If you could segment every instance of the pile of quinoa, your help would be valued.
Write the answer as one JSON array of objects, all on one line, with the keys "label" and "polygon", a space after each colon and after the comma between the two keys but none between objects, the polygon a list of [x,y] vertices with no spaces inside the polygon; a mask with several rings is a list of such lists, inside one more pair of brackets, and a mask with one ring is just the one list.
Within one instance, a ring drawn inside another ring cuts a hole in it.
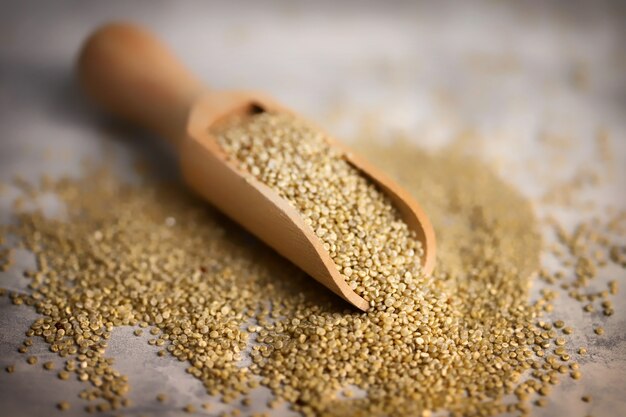
[{"label": "pile of quinoa", "polygon": [[384,193],[343,158],[340,150],[332,146],[327,136],[306,122],[288,114],[262,114],[242,120],[237,119],[215,132],[218,142],[240,169],[251,174],[274,190],[301,214],[305,222],[322,242],[342,276],[353,290],[368,301],[371,307],[392,312],[400,311],[412,302],[411,294],[430,285],[421,275],[420,258],[423,254],[421,243],[402,220],[398,211]]},{"label": "pile of quinoa", "polygon": [[[260,385],[270,387],[275,397],[268,410],[283,402],[304,415],[344,416],[349,415],[427,416],[443,410],[454,415],[528,415],[532,405],[544,406],[552,387],[565,378],[582,378],[576,358],[587,353],[585,346],[572,346],[568,339],[573,329],[561,320],[548,320],[542,316],[551,310],[555,292],[546,289],[535,301],[528,297],[534,271],[539,271],[541,241],[530,202],[479,162],[453,153],[429,154],[402,143],[389,148],[371,147],[371,155],[422,203],[432,219],[439,241],[438,267],[431,278],[420,272],[420,245],[386,197],[329,147],[324,135],[291,116],[262,114],[217,131],[219,142],[241,168],[273,188],[299,211],[322,241],[348,283],[374,307],[364,313],[355,310],[279,256],[180,187],[163,184],[147,177],[134,186],[105,171],[88,172],[80,179],[63,178],[25,186],[23,199],[35,204],[43,193],[53,193],[66,205],[65,219],[48,218],[39,210],[16,209],[17,223],[3,227],[1,234],[15,236],[36,256],[37,268],[24,273],[30,280],[30,293],[6,292],[14,303],[32,306],[41,316],[31,326],[19,349],[25,355],[24,366],[36,366],[37,358],[28,352],[36,336],[66,361],[58,379],[76,378],[86,385],[81,397],[89,401],[86,411],[133,410],[127,395],[132,388],[106,351],[111,333],[121,326],[135,326],[137,336],[143,328],[153,336],[148,342],[160,348],[157,355],[186,362],[188,374],[204,383],[207,393],[232,406],[231,416],[249,408],[249,394]],[[73,398],[59,398],[58,409],[70,409]],[[194,413],[205,399],[183,407],[185,412]],[[154,393],[161,403],[167,398],[161,393]],[[623,261],[618,253],[606,259]],[[579,273],[588,275],[589,268],[582,266]]]}]

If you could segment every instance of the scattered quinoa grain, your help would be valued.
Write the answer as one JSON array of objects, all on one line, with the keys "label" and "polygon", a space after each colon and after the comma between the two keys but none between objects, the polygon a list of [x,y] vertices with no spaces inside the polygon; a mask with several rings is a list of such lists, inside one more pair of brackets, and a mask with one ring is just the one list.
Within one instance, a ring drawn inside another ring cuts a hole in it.
[{"label": "scattered quinoa grain", "polygon": [[[80,397],[114,411],[127,406],[128,381],[105,356],[107,340],[117,326],[137,326],[155,336],[149,343],[161,347],[158,356],[171,356],[182,362],[189,375],[202,381],[208,393],[231,403],[261,384],[271,389],[277,400],[306,415],[413,415],[426,417],[435,413],[497,415],[510,407],[501,400],[511,393],[518,399],[509,409],[525,414],[535,391],[546,396],[569,366],[571,378],[581,378],[562,346],[570,341],[556,334],[571,334],[573,330],[545,314],[553,309],[558,291],[544,287],[536,304],[528,299],[532,273],[538,270],[541,241],[530,202],[477,161],[448,152],[430,155],[401,144],[392,151],[376,148],[377,161],[423,203],[436,228],[447,237],[440,242],[440,261],[433,277],[421,273],[422,246],[386,195],[346,161],[346,155],[328,147],[327,136],[287,116],[265,114],[218,132],[218,142],[249,177],[265,183],[295,208],[319,239],[350,286],[371,304],[370,312],[353,312],[333,295],[310,282],[310,278],[261,245],[248,245],[249,237],[186,192],[158,184],[133,186],[100,171],[82,179],[63,179],[49,186],[68,207],[68,222],[47,218],[36,212],[23,212],[15,231],[40,262],[29,278],[39,302],[25,295],[10,296],[13,303],[31,305],[43,315],[28,328],[29,337],[41,337],[51,350],[67,360],[63,376],[72,372],[89,387]],[[572,298],[599,305],[602,298],[589,299],[582,285],[596,273],[591,259],[579,254],[570,237],[563,235],[562,253],[577,255],[560,273],[541,271],[540,279],[565,285]],[[348,383],[365,391],[365,397],[344,402],[327,399]],[[238,363],[249,348],[251,365],[242,369]],[[569,268],[580,272],[572,282]],[[41,283],[34,274],[50,277]]]},{"label": "scattered quinoa grain", "polygon": [[66,411],[70,409],[70,403],[69,403],[66,401],[62,401],[57,404],[57,408],[62,411]]}]

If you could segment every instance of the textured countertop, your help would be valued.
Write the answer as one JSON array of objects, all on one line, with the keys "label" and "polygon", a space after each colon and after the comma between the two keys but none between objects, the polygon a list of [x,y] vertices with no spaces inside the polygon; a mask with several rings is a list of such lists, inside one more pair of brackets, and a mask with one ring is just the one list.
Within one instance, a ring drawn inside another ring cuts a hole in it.
[{"label": "textured countertop", "polygon": [[[480,138],[476,152],[531,197],[538,197],[553,178],[565,178],[580,167],[595,163],[590,157],[598,132],[606,132],[612,147],[613,181],[587,193],[600,206],[626,207],[626,19],[626,8],[614,2],[545,2],[443,2],[320,1],[312,2],[131,2],[1,2],[0,27],[0,182],[19,176],[33,180],[43,173],[77,175],[84,158],[97,158],[110,146],[123,169],[129,169],[131,156],[148,153],[162,164],[163,173],[175,173],[174,161],[148,139],[113,128],[84,103],[73,81],[73,60],[82,40],[97,24],[113,19],[136,21],[154,30],[212,87],[263,90],[316,121],[340,138],[354,138],[365,124],[382,138],[390,132],[405,132],[420,146],[439,147],[466,131]],[[565,381],[555,389],[547,408],[533,410],[534,415],[609,416],[626,415],[626,318],[624,270],[616,268],[605,272],[621,282],[622,291],[615,299],[615,315],[608,320],[582,313],[580,304],[563,299],[556,302],[556,312],[577,329],[575,343],[589,346],[591,355],[581,362],[584,379],[579,382]],[[184,374],[185,365],[172,359],[158,358],[143,337],[130,337],[133,328],[115,329],[108,351],[120,371],[130,376],[133,405],[123,415],[179,415],[182,404],[206,396],[200,382]],[[0,372],[0,416],[56,415],[55,402],[74,398],[83,386],[77,381],[59,382],[54,374],[25,364],[17,349],[25,330],[36,316],[28,307],[11,305],[6,297],[0,297],[0,366],[17,363],[15,375]],[[19,273],[34,261],[25,251],[17,251],[14,268],[0,274],[0,286],[13,291],[25,291],[27,282]],[[10,221],[10,202],[16,194],[10,191],[0,195],[0,221]],[[560,138],[564,150],[547,154],[539,143],[547,137]],[[168,392],[174,403],[167,406],[155,404],[154,392]],[[268,390],[259,390],[253,403],[263,412]],[[592,336],[591,327],[603,322],[607,334],[601,339]],[[38,341],[31,351],[59,362]],[[570,213],[571,219],[593,216],[593,211]],[[591,405],[579,401],[582,393],[594,396]],[[62,415],[80,415],[84,412],[76,407]],[[214,412],[230,408],[216,404]],[[294,414],[282,409],[274,415]]]}]

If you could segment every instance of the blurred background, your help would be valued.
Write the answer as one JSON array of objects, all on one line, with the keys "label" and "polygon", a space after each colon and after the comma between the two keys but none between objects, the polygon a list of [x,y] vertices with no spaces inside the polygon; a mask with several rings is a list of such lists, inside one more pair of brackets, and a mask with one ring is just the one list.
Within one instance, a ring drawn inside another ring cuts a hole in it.
[{"label": "blurred background", "polygon": [[[90,2],[78,1],[43,2],[39,1],[2,2],[0,21],[0,80],[2,87],[0,114],[4,142],[18,129],[21,143],[42,142],[38,120],[53,119],[46,128],[47,136],[93,121],[81,116],[84,103],[73,85],[73,65],[78,48],[86,35],[101,23],[117,18],[142,23],[162,37],[199,76],[213,87],[265,90],[287,105],[320,122],[339,137],[354,137],[364,120],[392,129],[407,131],[423,144],[435,145],[470,128],[493,141],[512,134],[520,141],[549,131],[582,138],[601,126],[622,131],[619,124],[626,111],[626,4],[620,1],[484,1],[480,2],[358,1],[237,1],[203,1]],[[71,141],[72,132],[63,132],[63,141]]]},{"label": "blurred background", "polygon": [[[530,197],[537,198],[555,181],[564,181],[580,169],[608,163],[614,168],[612,182],[589,191],[589,198],[607,206],[626,207],[626,2],[620,1],[355,1],[119,1],[31,1],[0,1],[0,181],[17,176],[34,180],[44,173],[77,175],[84,159],[96,160],[111,152],[123,167],[135,155],[152,153],[165,173],[175,173],[175,162],[148,138],[122,129],[95,111],[82,96],[74,81],[74,62],[82,40],[99,25],[110,20],[134,21],[154,31],[209,85],[217,89],[251,89],[265,91],[348,142],[365,135],[381,142],[402,134],[417,145],[435,149],[461,137],[472,137],[472,150]],[[604,400],[593,404],[593,415],[616,415],[626,407],[623,383],[626,373],[624,308],[619,309],[612,338],[580,386],[558,387],[552,408],[534,411],[554,416],[569,411],[568,400],[584,390]],[[155,384],[165,384],[182,405],[187,397],[204,395],[200,382],[184,377],[183,367],[144,355],[145,345],[120,333],[111,343],[111,352],[122,371],[130,375],[135,401],[141,404],[142,388],[151,393]],[[0,415],[46,415],[61,391],[80,391],[80,383],[55,384],[51,375],[33,370],[14,375],[10,383],[0,375]],[[4,298],[0,307],[0,357],[15,355],[11,343],[34,317],[32,312],[8,306]],[[595,152],[598,137],[607,137],[611,147],[602,163],[589,157]],[[10,196],[0,197],[0,220],[8,219]],[[17,290],[25,283],[17,277],[7,287]]]}]

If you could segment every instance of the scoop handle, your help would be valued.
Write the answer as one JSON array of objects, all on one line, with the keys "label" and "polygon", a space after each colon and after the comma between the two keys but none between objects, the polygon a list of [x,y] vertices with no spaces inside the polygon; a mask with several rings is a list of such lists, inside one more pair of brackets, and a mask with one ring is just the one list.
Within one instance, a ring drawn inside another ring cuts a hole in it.
[{"label": "scoop handle", "polygon": [[134,25],[123,23],[110,23],[101,27],[91,34],[83,45],[79,55],[77,66],[78,77],[83,88],[98,104],[108,111],[168,139],[174,146],[179,147],[184,134],[190,109],[196,98],[208,89],[182,64],[162,42],[145,30]]}]

